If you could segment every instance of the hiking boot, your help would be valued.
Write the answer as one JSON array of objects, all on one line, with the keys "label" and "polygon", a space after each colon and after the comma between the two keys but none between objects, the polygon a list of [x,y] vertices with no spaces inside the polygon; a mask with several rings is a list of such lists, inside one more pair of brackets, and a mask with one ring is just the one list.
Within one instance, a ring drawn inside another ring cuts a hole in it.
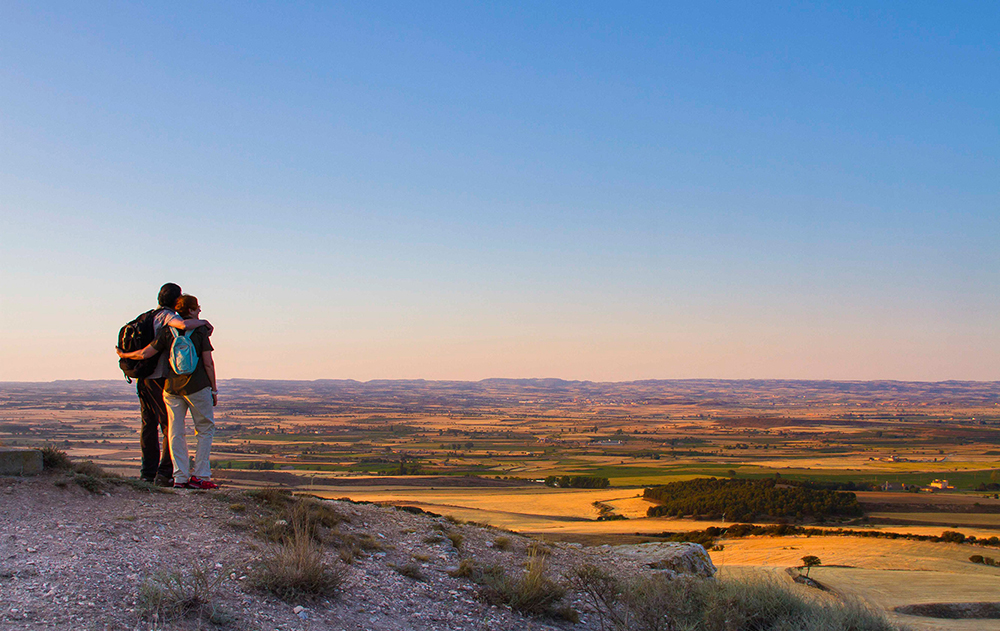
[{"label": "hiking boot", "polygon": [[192,488],[206,490],[216,489],[220,487],[209,480],[203,480],[192,475],[188,482],[189,487],[187,488]]},{"label": "hiking boot", "polygon": [[168,476],[157,475],[151,482],[158,487],[173,487],[174,483],[173,478]]}]

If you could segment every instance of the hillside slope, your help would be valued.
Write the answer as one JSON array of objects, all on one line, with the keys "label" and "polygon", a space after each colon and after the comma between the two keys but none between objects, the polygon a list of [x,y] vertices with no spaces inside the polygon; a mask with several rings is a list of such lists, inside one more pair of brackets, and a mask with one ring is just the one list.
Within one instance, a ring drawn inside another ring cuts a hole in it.
[{"label": "hillside slope", "polygon": [[[356,630],[489,629],[493,630],[598,629],[601,625],[580,594],[570,591],[559,605],[580,612],[578,624],[556,618],[526,616],[501,603],[492,604],[469,576],[450,576],[460,568],[499,566],[518,576],[535,541],[510,533],[386,507],[339,502],[324,503],[324,523],[316,531],[326,563],[345,580],[332,596],[281,599],[252,585],[264,559],[277,548],[267,537],[277,540],[292,527],[274,507],[287,499],[272,493],[253,497],[238,492],[158,491],[122,482],[66,472],[27,478],[0,478],[0,629],[315,629]],[[613,548],[584,548],[574,545],[538,548],[535,558],[546,557],[547,574],[557,580],[584,564],[594,563],[624,577],[656,572],[647,565],[654,558],[675,558],[704,574],[712,571],[702,548],[683,544],[652,544],[638,555],[618,555]],[[196,592],[205,600],[180,613],[150,607],[150,590],[169,591],[171,587]]]}]

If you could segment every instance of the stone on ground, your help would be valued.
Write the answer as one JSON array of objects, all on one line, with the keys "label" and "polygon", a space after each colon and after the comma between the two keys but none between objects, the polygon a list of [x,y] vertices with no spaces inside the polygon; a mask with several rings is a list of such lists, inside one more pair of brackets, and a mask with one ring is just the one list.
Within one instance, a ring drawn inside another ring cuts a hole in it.
[{"label": "stone on ground", "polygon": [[20,449],[5,447],[0,447],[0,475],[14,475],[18,476],[27,475],[35,475],[41,473],[43,469],[43,461],[41,452],[33,449]]}]

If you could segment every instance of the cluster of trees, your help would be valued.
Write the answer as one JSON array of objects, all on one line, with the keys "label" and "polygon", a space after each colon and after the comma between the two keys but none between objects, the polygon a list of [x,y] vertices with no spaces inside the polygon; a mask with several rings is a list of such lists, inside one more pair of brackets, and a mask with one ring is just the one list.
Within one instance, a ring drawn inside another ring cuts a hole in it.
[{"label": "cluster of trees", "polygon": [[780,484],[774,479],[757,480],[702,478],[686,481],[674,482],[644,490],[644,497],[660,502],[659,506],[650,507],[646,513],[650,516],[690,516],[742,521],[763,517],[786,518],[800,520],[809,517],[819,520],[834,516],[861,516],[863,511],[854,494],[807,488],[801,485]]},{"label": "cluster of trees", "polygon": [[609,478],[596,476],[553,476],[545,477],[545,484],[550,487],[567,488],[607,488],[610,483]]},{"label": "cluster of trees", "polygon": [[466,449],[472,449],[474,446],[474,442],[468,441],[469,442],[461,443],[457,442],[451,443],[440,443],[440,449],[444,450],[449,449],[456,451],[463,449],[463,447]]},{"label": "cluster of trees", "polygon": [[1000,565],[996,560],[991,557],[976,554],[970,556],[969,559],[972,563],[981,564],[992,566],[996,567]]},{"label": "cluster of trees", "polygon": [[599,514],[596,521],[603,521],[624,520],[629,519],[623,515],[614,512],[614,508],[610,505],[599,501],[595,501],[591,504],[598,510]]}]

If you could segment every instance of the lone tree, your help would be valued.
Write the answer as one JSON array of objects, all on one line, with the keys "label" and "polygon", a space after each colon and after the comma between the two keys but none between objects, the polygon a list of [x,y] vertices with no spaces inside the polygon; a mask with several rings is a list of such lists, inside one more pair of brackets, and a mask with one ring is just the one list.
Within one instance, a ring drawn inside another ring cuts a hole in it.
[{"label": "lone tree", "polygon": [[809,555],[802,557],[803,566],[806,568],[806,577],[808,578],[811,567],[817,566],[821,565],[821,561],[819,557],[812,555]]}]

